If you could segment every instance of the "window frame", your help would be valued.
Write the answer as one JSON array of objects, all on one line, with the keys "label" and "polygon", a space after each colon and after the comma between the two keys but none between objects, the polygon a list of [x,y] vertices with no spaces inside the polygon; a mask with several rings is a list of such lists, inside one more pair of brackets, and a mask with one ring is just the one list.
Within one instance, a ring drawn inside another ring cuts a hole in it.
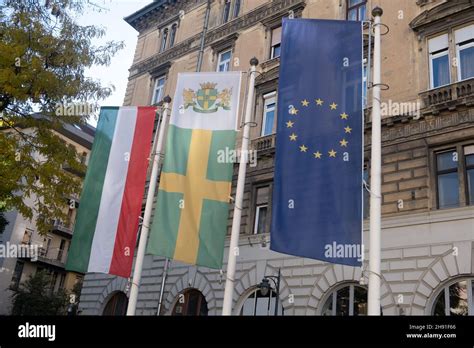
[{"label": "window frame", "polygon": [[363,19],[359,18],[360,12],[359,12],[361,7],[365,7],[365,15],[367,15],[367,0],[362,0],[358,3],[352,6],[350,6],[350,0],[346,0],[346,20],[349,20],[349,12],[353,10],[357,10],[357,16],[356,21],[361,21],[365,20],[365,18]]},{"label": "window frame", "polygon": [[[468,202],[468,188],[467,177],[466,160],[464,152],[464,148],[470,146],[474,146],[473,140],[465,140],[467,141],[458,142],[430,148],[430,163],[431,161],[430,170],[430,187],[434,188],[435,192],[432,196],[431,203],[432,209],[435,210],[454,209],[469,206],[474,206],[474,202]],[[439,191],[438,184],[438,176],[437,154],[451,151],[456,152],[458,156],[458,168],[457,166],[458,176],[459,203],[458,207],[439,208],[439,202],[438,195]]]},{"label": "window frame", "polygon": [[178,27],[178,25],[179,24],[175,23],[171,25],[169,37],[169,45],[168,43],[169,48],[172,48],[174,45],[176,40],[176,36]]},{"label": "window frame", "polygon": [[474,303],[473,296],[474,278],[465,277],[458,278],[452,279],[444,284],[438,291],[434,292],[430,306],[426,306],[430,309],[429,315],[434,316],[434,313],[436,306],[438,298],[443,292],[444,294],[445,316],[451,316],[450,308],[450,302],[449,289],[451,286],[463,281],[467,282],[466,286],[467,292],[468,312],[468,316],[474,316]]},{"label": "window frame", "polygon": [[462,82],[460,81],[468,80],[474,78],[474,76],[463,78],[462,79],[461,72],[461,51],[465,49],[472,48],[474,48],[474,39],[456,44],[456,58],[457,62],[456,66],[457,74],[457,82]]},{"label": "window frame", "polygon": [[[153,92],[152,96],[151,105],[155,105],[160,102],[163,98],[165,85],[166,83],[166,75],[160,75],[155,77],[154,82]],[[162,86],[160,86],[160,90],[161,96],[160,100],[155,99],[157,98],[158,83],[162,80],[163,82]]]},{"label": "window frame", "polygon": [[230,21],[231,20],[232,8],[232,1],[230,0],[224,0],[224,4],[222,12],[222,24],[224,24]]},{"label": "window frame", "polygon": [[446,48],[432,53],[429,53],[429,63],[430,85],[430,89],[435,89],[450,85],[452,80],[450,65],[449,63],[448,66],[448,70],[449,80],[447,84],[440,85],[438,86],[434,86],[434,80],[433,61],[434,59],[446,56],[448,57],[448,63],[450,62],[450,58],[449,47]]},{"label": "window frame", "polygon": [[169,31],[168,27],[162,29],[161,36],[161,40],[159,53],[166,51],[167,47],[167,42]]},{"label": "window frame", "polygon": [[[337,316],[337,293],[344,288],[349,287],[349,317],[354,316],[355,292],[355,286],[363,289],[368,293],[368,288],[359,284],[352,282],[343,282],[329,290],[326,295],[320,303],[323,304],[319,308],[319,315],[322,316],[324,315],[324,310],[329,300],[331,300],[332,307],[330,316]],[[368,304],[368,296],[367,298],[367,306]],[[367,316],[368,314],[364,315]]]},{"label": "window frame", "polygon": [[[217,67],[216,71],[219,72],[229,72],[231,67],[232,55],[232,48],[228,48],[220,51],[217,56]],[[225,53],[230,53],[230,56],[228,60],[222,61],[221,59],[224,54],[227,54]],[[224,64],[228,64],[227,66],[227,70],[220,70],[220,66]]]},{"label": "window frame", "polygon": [[[273,45],[273,31],[279,28],[282,30],[282,26],[281,24],[272,28],[271,27],[270,36],[270,55],[269,59],[275,59],[280,57],[281,55],[281,36],[280,38],[280,42],[277,44]],[[278,46],[280,49],[280,54],[277,56],[275,56],[275,48]]]},{"label": "window frame", "polygon": [[[274,127],[275,129],[275,123],[277,115],[277,95],[276,91],[272,91],[272,92],[267,93],[262,96],[263,100],[262,124],[262,125],[260,133],[260,137],[269,136],[273,134],[275,134]],[[267,120],[267,111],[273,111],[274,113],[274,117],[272,127],[272,132],[268,134],[264,134],[266,126]],[[269,104],[274,104],[273,110],[267,110],[268,105],[271,105]]]},{"label": "window frame", "polygon": [[257,204],[255,207],[254,231],[253,232],[254,235],[263,234],[267,232],[259,233],[258,230],[260,214],[260,210],[263,208],[266,208],[267,210],[267,217],[268,215],[268,211],[269,207],[268,203],[264,204]]}]

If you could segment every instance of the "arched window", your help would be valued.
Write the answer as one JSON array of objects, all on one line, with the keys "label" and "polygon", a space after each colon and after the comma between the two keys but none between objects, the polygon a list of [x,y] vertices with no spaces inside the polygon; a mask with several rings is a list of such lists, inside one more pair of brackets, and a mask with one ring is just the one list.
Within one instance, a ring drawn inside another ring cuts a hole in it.
[{"label": "arched window", "polygon": [[230,18],[231,0],[224,0],[223,17],[223,23],[224,23],[228,22]]},{"label": "arched window", "polygon": [[474,289],[474,279],[460,279],[449,283],[442,288],[435,297],[435,300],[432,309],[432,315],[437,316],[465,316],[469,315],[473,317],[474,313],[473,295]]},{"label": "arched window", "polygon": [[207,302],[204,296],[199,290],[195,289],[189,289],[180,294],[179,294],[175,305],[172,312],[172,315],[177,316],[208,316],[208,311]]},{"label": "arched window", "polygon": [[170,48],[173,47],[175,42],[177,29],[177,24],[173,24],[171,28],[170,38],[169,42],[169,46]]},{"label": "arched window", "polygon": [[[240,315],[251,316],[259,316],[274,315],[276,299],[276,292],[272,290],[267,293],[264,297],[259,289],[252,291],[245,300],[240,311]],[[278,315],[284,315],[284,310],[281,305],[281,301],[279,301],[278,310]]]},{"label": "arched window", "polygon": [[356,316],[367,315],[367,289],[355,284],[345,284],[331,292],[329,296],[326,300],[322,309],[321,315],[326,316]]},{"label": "arched window", "polygon": [[106,305],[103,311],[103,315],[106,316],[124,316],[126,313],[127,308],[128,304],[128,299],[124,292],[119,291],[114,294],[109,300]]},{"label": "arched window", "polygon": [[166,48],[167,41],[168,35],[168,30],[167,28],[163,30],[162,35],[161,45],[160,48],[160,52],[163,52]]}]

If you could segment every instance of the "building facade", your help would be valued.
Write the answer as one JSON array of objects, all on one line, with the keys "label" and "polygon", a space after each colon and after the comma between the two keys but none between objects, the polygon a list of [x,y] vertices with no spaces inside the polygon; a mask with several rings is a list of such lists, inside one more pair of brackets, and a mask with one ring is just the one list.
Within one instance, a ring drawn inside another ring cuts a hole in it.
[{"label": "building facade", "polygon": [[[381,303],[383,315],[474,315],[473,295],[474,287],[474,5],[471,1],[412,0],[216,0],[162,1],[158,0],[124,19],[139,32],[124,105],[147,105],[156,103],[168,94],[173,97],[178,73],[197,71],[248,71],[250,59],[255,56],[260,62],[256,82],[251,147],[257,151],[257,161],[249,166],[247,172],[233,307],[233,314],[258,315],[274,314],[275,292],[262,293],[257,286],[265,276],[275,276],[281,271],[278,313],[286,315],[365,315],[367,310],[367,259],[361,268],[338,265],[280,254],[269,250],[276,121],[276,113],[282,17],[348,20],[370,20],[372,7],[379,6],[383,9],[382,68],[382,81],[385,85],[382,94],[382,204],[382,278]],[[226,263],[221,271],[171,262],[165,284],[161,315],[220,314],[223,302]],[[101,274],[86,274],[79,306],[85,314],[124,314],[130,280]],[[137,309],[137,315],[157,315],[159,298],[165,262],[164,258],[146,255]],[[365,139],[366,181],[370,170],[370,100],[371,43],[366,26],[364,38],[366,61],[363,85],[367,86],[365,112]],[[364,223],[365,258],[368,256],[368,219]],[[235,194],[237,164],[235,166],[233,188]],[[232,205],[229,215],[229,234],[232,220]],[[365,208],[369,203],[367,190]]]},{"label": "building facade", "polygon": [[[0,258],[0,315],[7,315],[11,313],[12,300],[11,296],[18,287],[33,274],[43,269],[51,275],[51,281],[50,288],[54,293],[60,289],[71,292],[76,284],[82,281],[83,275],[78,273],[66,271],[65,265],[73,233],[76,214],[80,201],[79,197],[64,197],[64,208],[67,215],[67,221],[56,220],[52,222],[50,232],[46,235],[40,235],[36,227],[34,215],[31,221],[22,216],[17,210],[5,212],[5,217],[8,222],[4,232],[0,234],[0,242],[6,251],[16,249],[18,254]],[[88,125],[76,126],[67,124],[55,133],[68,144],[73,145],[80,156],[84,164],[87,164],[96,129]],[[85,173],[76,171],[64,165],[63,169],[79,177],[84,177]],[[35,201],[34,197],[30,197],[26,199],[28,205],[33,206]],[[33,129],[22,129],[25,134],[31,133]]]}]

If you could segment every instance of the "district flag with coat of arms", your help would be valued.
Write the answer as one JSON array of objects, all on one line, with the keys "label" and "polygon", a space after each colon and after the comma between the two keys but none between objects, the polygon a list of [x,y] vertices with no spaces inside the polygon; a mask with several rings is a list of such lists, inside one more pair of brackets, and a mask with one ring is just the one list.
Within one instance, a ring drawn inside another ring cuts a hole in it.
[{"label": "district flag with coat of arms", "polygon": [[178,261],[217,269],[221,268],[222,264],[229,211],[229,206],[234,158],[225,154],[233,154],[235,148],[237,116],[239,105],[241,72],[211,73],[179,73],[171,114],[165,149],[165,156],[159,184],[157,204],[151,228],[147,252],[151,254],[167,257]]}]

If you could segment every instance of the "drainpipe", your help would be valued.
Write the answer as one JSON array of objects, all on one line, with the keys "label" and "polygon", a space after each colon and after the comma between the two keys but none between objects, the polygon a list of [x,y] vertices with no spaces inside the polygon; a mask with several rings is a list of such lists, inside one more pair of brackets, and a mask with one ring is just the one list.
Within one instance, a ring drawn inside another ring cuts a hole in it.
[{"label": "drainpipe", "polygon": [[211,8],[211,0],[207,0],[207,6],[205,15],[203,32],[202,33],[200,45],[200,49],[198,55],[198,60],[196,69],[196,73],[201,71],[202,61],[203,57],[205,40],[208,28],[209,20],[209,16]]}]

